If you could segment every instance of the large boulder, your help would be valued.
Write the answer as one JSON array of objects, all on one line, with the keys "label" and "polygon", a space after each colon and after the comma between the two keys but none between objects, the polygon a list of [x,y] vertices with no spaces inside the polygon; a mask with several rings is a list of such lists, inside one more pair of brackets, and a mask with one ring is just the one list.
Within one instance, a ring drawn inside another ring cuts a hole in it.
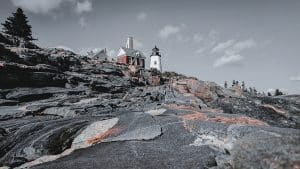
[{"label": "large boulder", "polygon": [[36,117],[24,118],[20,121],[10,120],[10,123],[14,123],[14,127],[8,124],[1,124],[1,127],[5,127],[7,129],[4,133],[4,137],[0,144],[1,151],[0,154],[0,166],[6,166],[15,167],[27,162],[31,161],[41,156],[48,154],[57,154],[62,152],[71,146],[72,142],[78,131],[85,127],[88,122],[88,119],[77,119],[67,120],[55,118],[50,118],[45,116],[43,117]]},{"label": "large boulder", "polygon": [[254,168],[261,169],[269,168],[284,169],[296,169],[300,167],[300,134],[299,130],[287,129],[273,128],[259,129],[243,127],[245,130],[239,132],[240,134],[243,133],[243,136],[233,146],[232,150],[230,151],[232,156],[231,165],[232,163],[233,168],[241,168],[250,169]]}]

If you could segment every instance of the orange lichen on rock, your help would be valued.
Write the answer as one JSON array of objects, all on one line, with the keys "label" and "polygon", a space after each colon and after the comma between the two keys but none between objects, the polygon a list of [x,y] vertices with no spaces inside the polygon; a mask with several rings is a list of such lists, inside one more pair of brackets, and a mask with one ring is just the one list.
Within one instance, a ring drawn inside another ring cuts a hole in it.
[{"label": "orange lichen on rock", "polygon": [[204,114],[199,112],[195,112],[191,114],[189,114],[178,116],[181,118],[185,120],[199,120],[204,121],[208,120],[208,119],[207,115]]},{"label": "orange lichen on rock", "polygon": [[269,104],[265,104],[262,106],[270,109],[271,109],[277,113],[287,118],[288,117],[288,113],[275,107],[275,106]]},{"label": "orange lichen on rock", "polygon": [[254,125],[267,125],[267,124],[259,120],[243,116],[239,117],[227,117],[223,116],[209,117],[205,114],[200,112],[195,112],[191,114],[189,114],[178,116],[184,120],[195,120],[206,121],[222,123],[229,124],[237,124]]},{"label": "orange lichen on rock", "polygon": [[229,124],[238,124],[255,125],[267,125],[267,124],[259,120],[250,118],[248,117],[243,116],[241,117],[230,118],[221,116],[216,116],[218,117],[210,118],[209,121],[224,123]]},{"label": "orange lichen on rock", "polygon": [[176,83],[176,85],[174,85],[175,88],[178,92],[183,93],[190,93],[190,92],[187,86],[185,85],[187,84],[180,84]]},{"label": "orange lichen on rock", "polygon": [[167,107],[173,109],[188,110],[195,110],[196,108],[190,105],[182,105],[174,104],[170,104],[166,106],[169,106]]},{"label": "orange lichen on rock", "polygon": [[194,78],[185,78],[177,81],[172,84],[173,88],[180,93],[184,94],[186,93],[190,93],[199,98],[205,101],[210,101],[214,100],[217,96],[216,92],[218,87],[217,86],[215,83],[200,81]]},{"label": "orange lichen on rock", "polygon": [[292,167],[290,168],[295,169],[300,169],[300,162],[298,161],[296,161],[292,163]]},{"label": "orange lichen on rock", "polygon": [[92,138],[88,140],[87,141],[88,144],[95,144],[100,142],[110,136],[113,135],[117,134],[121,132],[121,129],[119,128],[110,128],[112,129],[108,129],[106,132],[102,133],[99,134]]},{"label": "orange lichen on rock", "polygon": [[223,113],[223,110],[219,109],[209,108],[205,108],[201,110],[202,112],[215,113]]}]

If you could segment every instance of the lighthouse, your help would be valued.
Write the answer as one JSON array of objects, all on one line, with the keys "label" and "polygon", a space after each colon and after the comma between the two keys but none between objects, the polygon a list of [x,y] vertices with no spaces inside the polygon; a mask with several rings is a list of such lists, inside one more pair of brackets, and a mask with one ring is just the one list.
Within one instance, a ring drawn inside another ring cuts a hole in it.
[{"label": "lighthouse", "polygon": [[162,70],[161,59],[161,55],[159,51],[159,50],[160,49],[155,46],[152,50],[152,54],[150,56],[150,69],[155,69],[161,72]]}]

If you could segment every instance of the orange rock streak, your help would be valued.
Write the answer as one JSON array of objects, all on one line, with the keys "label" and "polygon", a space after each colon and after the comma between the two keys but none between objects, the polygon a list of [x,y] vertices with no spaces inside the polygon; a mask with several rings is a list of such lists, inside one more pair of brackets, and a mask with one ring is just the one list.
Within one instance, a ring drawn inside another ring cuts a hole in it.
[{"label": "orange rock streak", "polygon": [[199,112],[195,112],[191,114],[182,115],[178,117],[184,120],[195,120],[206,121],[222,123],[229,124],[238,124],[255,125],[267,125],[267,124],[259,120],[243,116],[239,117],[227,117],[221,116],[211,117],[211,118],[206,115],[206,114]]},{"label": "orange rock streak", "polygon": [[121,132],[121,129],[119,128],[112,128],[103,133],[101,133],[92,138],[88,140],[87,141],[88,144],[95,144],[100,142],[110,136],[113,135],[117,134]]}]

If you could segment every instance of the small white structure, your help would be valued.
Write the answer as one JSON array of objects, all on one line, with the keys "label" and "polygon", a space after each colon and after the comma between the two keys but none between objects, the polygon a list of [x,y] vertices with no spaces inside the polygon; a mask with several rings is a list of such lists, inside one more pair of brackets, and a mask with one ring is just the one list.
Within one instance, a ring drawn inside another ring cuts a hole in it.
[{"label": "small white structure", "polygon": [[96,53],[92,52],[94,51],[88,52],[88,55],[91,59],[96,60],[103,61],[108,60],[109,55],[108,57],[106,48],[103,49]]},{"label": "small white structure", "polygon": [[127,40],[126,44],[126,48],[133,49],[133,37],[128,37]]},{"label": "small white structure", "polygon": [[161,55],[159,51],[159,47],[158,49],[156,46],[152,49],[152,53],[150,57],[150,69],[155,69],[161,72],[162,72],[161,57]]}]

